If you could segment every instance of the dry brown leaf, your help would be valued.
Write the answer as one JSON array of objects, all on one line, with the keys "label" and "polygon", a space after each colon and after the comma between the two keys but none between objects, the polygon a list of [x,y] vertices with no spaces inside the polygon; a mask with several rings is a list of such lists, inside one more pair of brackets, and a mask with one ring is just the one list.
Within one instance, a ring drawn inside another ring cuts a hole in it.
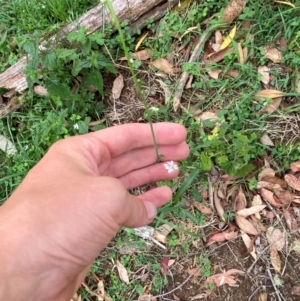
[{"label": "dry brown leaf", "polygon": [[206,293],[196,294],[198,295],[193,296],[190,300],[192,301],[200,299],[206,299],[210,296],[211,292],[212,291],[206,291]]},{"label": "dry brown leaf", "polygon": [[300,296],[300,284],[297,285],[292,288],[292,295],[296,295]]},{"label": "dry brown leaf", "polygon": [[220,218],[224,221],[225,221],[224,217],[224,213],[225,213],[223,208],[221,204],[221,199],[218,197],[217,192],[218,191],[214,191],[214,202],[216,210]]},{"label": "dry brown leaf", "polygon": [[210,237],[209,236],[208,242],[207,240],[206,246],[208,246],[216,242],[224,242],[226,240],[225,236],[223,232],[219,232],[214,234]]},{"label": "dry brown leaf", "polygon": [[260,293],[259,297],[259,301],[267,301],[267,296],[268,296],[266,292],[261,292],[263,293]]},{"label": "dry brown leaf", "polygon": [[147,301],[157,301],[157,299],[150,294],[144,294],[140,296],[139,295],[138,300]]},{"label": "dry brown leaf", "polygon": [[300,191],[300,182],[294,175],[290,174],[286,174],[284,178],[288,185],[292,188],[298,191]]},{"label": "dry brown leaf", "polygon": [[297,230],[298,228],[297,222],[292,212],[291,213],[288,209],[284,211],[284,215],[287,225],[290,230]]},{"label": "dry brown leaf", "polygon": [[175,294],[173,294],[173,296],[174,300],[179,301],[181,301],[181,299]]},{"label": "dry brown leaf", "polygon": [[259,235],[259,233],[251,223],[245,218],[241,216],[237,215],[235,216],[235,220],[240,229],[244,232],[251,235]]},{"label": "dry brown leaf", "polygon": [[8,155],[13,155],[17,153],[17,150],[14,144],[8,139],[5,136],[1,135],[0,136],[0,149]]},{"label": "dry brown leaf", "polygon": [[282,191],[278,190],[275,190],[275,193],[281,203],[285,205],[289,205],[293,202],[294,198],[294,197],[290,191],[286,190]]},{"label": "dry brown leaf", "polygon": [[193,275],[195,277],[201,276],[200,268],[199,267],[195,267],[195,268],[188,269],[187,272],[189,275]]},{"label": "dry brown leaf", "polygon": [[258,74],[262,75],[261,76],[261,79],[260,79],[263,83],[267,85],[268,83],[269,85],[270,77],[270,73],[269,75],[270,69],[266,66],[259,66],[258,69]]},{"label": "dry brown leaf", "polygon": [[221,31],[217,30],[215,33],[215,43],[221,45],[223,41],[223,37]]},{"label": "dry brown leaf", "polygon": [[264,188],[262,188],[260,192],[261,195],[265,201],[269,202],[272,206],[277,207],[277,208],[282,207],[282,204],[276,201],[274,197],[274,193],[269,190],[268,190]]},{"label": "dry brown leaf", "polygon": [[159,58],[151,62],[151,65],[167,74],[172,75],[174,75],[174,69],[172,65],[167,60],[163,58]]},{"label": "dry brown leaf", "polygon": [[270,260],[272,265],[277,273],[280,273],[281,269],[281,260],[278,252],[275,247],[271,246],[270,249]]},{"label": "dry brown leaf", "polygon": [[226,232],[225,230],[224,235],[226,240],[235,240],[238,236],[238,232],[232,231]]},{"label": "dry brown leaf", "polygon": [[215,121],[219,121],[219,119],[216,112],[206,111],[207,112],[203,112],[199,117],[200,120],[203,121],[208,120]]},{"label": "dry brown leaf", "polygon": [[[260,195],[255,195],[253,198],[251,205],[252,206],[256,206],[263,205],[262,199],[261,199]],[[255,216],[259,221],[261,218],[260,213],[259,212],[255,214]]]},{"label": "dry brown leaf", "polygon": [[250,253],[252,257],[256,260],[257,258],[256,252],[253,241],[245,232],[241,231],[241,236],[244,243],[247,249]]},{"label": "dry brown leaf", "polygon": [[241,44],[242,43],[237,43],[238,53],[239,63],[243,64],[245,61],[243,50]]},{"label": "dry brown leaf", "polygon": [[144,50],[139,51],[132,53],[132,55],[135,59],[140,60],[142,61],[147,60],[150,58],[151,58],[151,51],[149,50],[144,49]]},{"label": "dry brown leaf", "polygon": [[274,169],[270,168],[266,168],[260,172],[258,176],[258,180],[261,181],[264,177],[269,176],[274,177],[276,173]]},{"label": "dry brown leaf", "polygon": [[274,112],[279,108],[282,98],[280,97],[276,98],[273,98],[273,101],[271,103],[270,102],[266,108],[265,107],[266,112],[270,114]]},{"label": "dry brown leaf", "polygon": [[296,161],[294,162],[293,162],[290,164],[290,168],[293,173],[299,172],[300,170],[300,161]]},{"label": "dry brown leaf", "polygon": [[270,146],[274,146],[274,144],[272,140],[271,139],[268,134],[264,134],[260,139],[260,141],[263,145]]},{"label": "dry brown leaf", "polygon": [[213,283],[218,287],[219,287],[225,284],[229,284],[231,286],[236,286],[236,280],[234,279],[234,275],[238,274],[239,275],[243,275],[246,273],[242,271],[236,269],[232,269],[225,272],[218,274],[216,274],[211,276],[206,279],[205,284]]},{"label": "dry brown leaf", "polygon": [[246,208],[247,202],[245,195],[241,187],[240,187],[235,203],[235,211],[239,211],[245,208]]},{"label": "dry brown leaf", "polygon": [[281,52],[276,48],[270,45],[267,45],[263,47],[264,52],[266,57],[271,60],[275,63],[280,63],[282,61],[283,57]]},{"label": "dry brown leaf", "polygon": [[232,49],[234,48],[230,47],[208,55],[206,54],[203,59],[204,63],[207,65],[211,64],[213,62],[219,62],[223,60],[226,54],[230,54],[229,53],[234,50]]},{"label": "dry brown leaf", "polygon": [[283,94],[283,92],[279,90],[271,89],[265,89],[267,90],[262,90],[258,92],[255,94],[255,98],[259,99],[263,99],[272,98],[272,99],[281,97]]},{"label": "dry brown leaf", "polygon": [[122,74],[120,74],[114,81],[113,83],[112,92],[113,99],[119,99],[121,95],[122,91],[124,87],[124,79]]},{"label": "dry brown leaf", "polygon": [[223,71],[220,69],[217,69],[213,70],[208,70],[208,73],[210,77],[214,79],[218,79],[219,78],[219,74]]},{"label": "dry brown leaf", "polygon": [[209,215],[213,213],[212,209],[208,207],[203,205],[202,203],[194,201],[193,204],[194,207],[198,209],[201,213]]},{"label": "dry brown leaf", "polygon": [[40,85],[36,85],[38,86],[34,86],[34,91],[37,95],[46,97],[47,95],[48,97],[48,92],[46,88]]},{"label": "dry brown leaf", "polygon": [[116,260],[116,263],[120,279],[127,284],[129,284],[129,280],[128,273],[126,269],[121,263],[119,260]]},{"label": "dry brown leaf", "polygon": [[244,8],[246,4],[246,1],[244,0],[231,0],[230,4],[225,8],[224,14],[222,18],[222,22],[225,23],[229,23],[231,22],[240,15]]},{"label": "dry brown leaf", "polygon": [[104,297],[105,293],[103,280],[99,280],[97,286],[97,301],[103,301],[104,299]]},{"label": "dry brown leaf", "polygon": [[282,187],[278,184],[274,184],[266,181],[258,181],[256,188],[259,189],[265,188],[269,190],[279,189]]},{"label": "dry brown leaf", "polygon": [[253,215],[251,215],[249,221],[252,225],[257,231],[257,233],[258,231],[260,235],[262,233],[260,232],[265,232],[266,230],[266,229],[260,221]]},{"label": "dry brown leaf", "polygon": [[285,236],[283,232],[280,229],[276,228],[276,230],[273,226],[268,228],[266,233],[266,237],[270,245],[275,247],[276,249],[276,250],[280,251],[284,248],[285,244]]},{"label": "dry brown leaf", "polygon": [[168,234],[174,229],[172,227],[166,224],[164,224],[162,225],[154,231],[153,238],[160,242],[165,243],[167,242],[167,238]]},{"label": "dry brown leaf", "polygon": [[264,181],[266,181],[272,184],[277,184],[281,187],[283,188],[287,188],[288,187],[287,182],[282,179],[278,177],[274,176],[265,176],[261,179]]},{"label": "dry brown leaf", "polygon": [[253,206],[249,208],[245,208],[241,210],[237,211],[237,215],[241,216],[246,218],[247,217],[254,214],[258,213],[266,207],[266,205],[256,205],[258,206]]}]

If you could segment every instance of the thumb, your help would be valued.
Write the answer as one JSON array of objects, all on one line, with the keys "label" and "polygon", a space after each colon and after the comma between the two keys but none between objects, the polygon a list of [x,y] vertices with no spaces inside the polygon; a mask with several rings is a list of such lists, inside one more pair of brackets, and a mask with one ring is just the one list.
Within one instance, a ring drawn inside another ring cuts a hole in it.
[{"label": "thumb", "polygon": [[165,186],[163,186],[151,190],[144,193],[138,196],[135,196],[128,193],[128,197],[127,199],[125,212],[123,222],[122,220],[122,225],[127,227],[134,228],[144,226],[148,224],[155,218],[157,211],[157,207],[161,206],[170,200],[172,196],[172,192],[170,188]]}]

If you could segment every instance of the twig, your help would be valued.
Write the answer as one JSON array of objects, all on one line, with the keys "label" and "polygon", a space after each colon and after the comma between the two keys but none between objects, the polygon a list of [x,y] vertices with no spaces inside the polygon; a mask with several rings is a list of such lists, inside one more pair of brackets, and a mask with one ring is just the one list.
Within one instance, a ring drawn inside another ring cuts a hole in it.
[{"label": "twig", "polygon": [[96,297],[100,300],[103,299],[103,296],[101,296],[98,294],[92,291],[85,283],[86,282],[82,282],[82,284],[87,292],[88,292],[91,296]]},{"label": "twig", "polygon": [[276,285],[271,272],[269,268],[269,266],[267,266],[267,271],[271,281],[276,294],[278,299],[278,301],[281,301],[282,300],[281,295],[281,294],[278,289],[277,286],[278,285]]},{"label": "twig", "polygon": [[[214,26],[210,26],[204,31],[194,49],[189,60],[189,64],[190,63],[197,61],[204,46],[206,42],[213,32],[213,31],[218,28]],[[182,74],[176,89],[173,101],[173,107],[175,111],[176,111],[180,104],[180,100],[185,86],[190,74],[186,71],[185,70]],[[222,27],[221,23],[219,26]]]},{"label": "twig", "polygon": [[213,210],[215,209],[214,204],[214,198],[213,191],[214,193],[213,188],[212,182],[209,175],[208,177],[207,180],[208,178],[209,188],[209,198],[210,206]]}]

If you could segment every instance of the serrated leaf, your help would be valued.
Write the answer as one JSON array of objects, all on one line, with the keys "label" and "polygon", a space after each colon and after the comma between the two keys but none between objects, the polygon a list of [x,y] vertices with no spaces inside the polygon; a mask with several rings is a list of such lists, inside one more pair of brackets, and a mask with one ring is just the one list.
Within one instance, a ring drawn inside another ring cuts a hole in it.
[{"label": "serrated leaf", "polygon": [[84,68],[89,68],[91,67],[91,63],[90,60],[86,59],[82,60],[80,59],[78,59],[74,61],[72,70],[71,71],[71,72],[73,76],[77,76],[81,70],[86,69]]},{"label": "serrated leaf", "polygon": [[235,36],[237,28],[237,25],[235,25],[232,29],[229,34],[225,39],[220,47],[220,50],[222,50],[226,48],[230,45],[232,41]]},{"label": "serrated leaf", "polygon": [[47,90],[49,94],[53,96],[57,96],[63,99],[66,99],[71,98],[72,95],[70,89],[66,84],[60,83],[55,83],[50,81],[46,81],[45,84]]},{"label": "serrated leaf", "polygon": [[44,56],[41,57],[41,60],[43,64],[48,70],[52,70],[56,67],[56,63],[57,59],[55,52],[52,52],[48,53]]},{"label": "serrated leaf", "polygon": [[84,82],[89,85],[93,85],[99,92],[102,97],[104,97],[104,91],[103,78],[101,72],[97,70],[93,69],[92,69],[84,79]]},{"label": "serrated leaf", "polygon": [[203,152],[200,155],[201,167],[203,171],[210,171],[212,167],[212,163],[210,158]]}]

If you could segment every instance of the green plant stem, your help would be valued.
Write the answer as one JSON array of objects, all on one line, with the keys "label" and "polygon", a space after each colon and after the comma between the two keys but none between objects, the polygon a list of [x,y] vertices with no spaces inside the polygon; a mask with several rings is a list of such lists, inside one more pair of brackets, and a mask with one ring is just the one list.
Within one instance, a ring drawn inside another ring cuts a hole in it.
[{"label": "green plant stem", "polygon": [[161,154],[159,153],[156,139],[154,131],[153,124],[151,119],[151,115],[149,115],[149,112],[147,102],[141,86],[140,80],[137,78],[133,68],[130,55],[127,47],[125,42],[125,38],[119,21],[117,16],[116,16],[114,8],[110,0],[101,0],[101,1],[107,8],[110,14],[111,18],[117,29],[119,33],[121,42],[128,64],[129,68],[141,99],[145,107],[146,111],[146,118],[147,118],[150,125],[151,132],[153,140],[156,156],[157,162],[160,162]]}]

